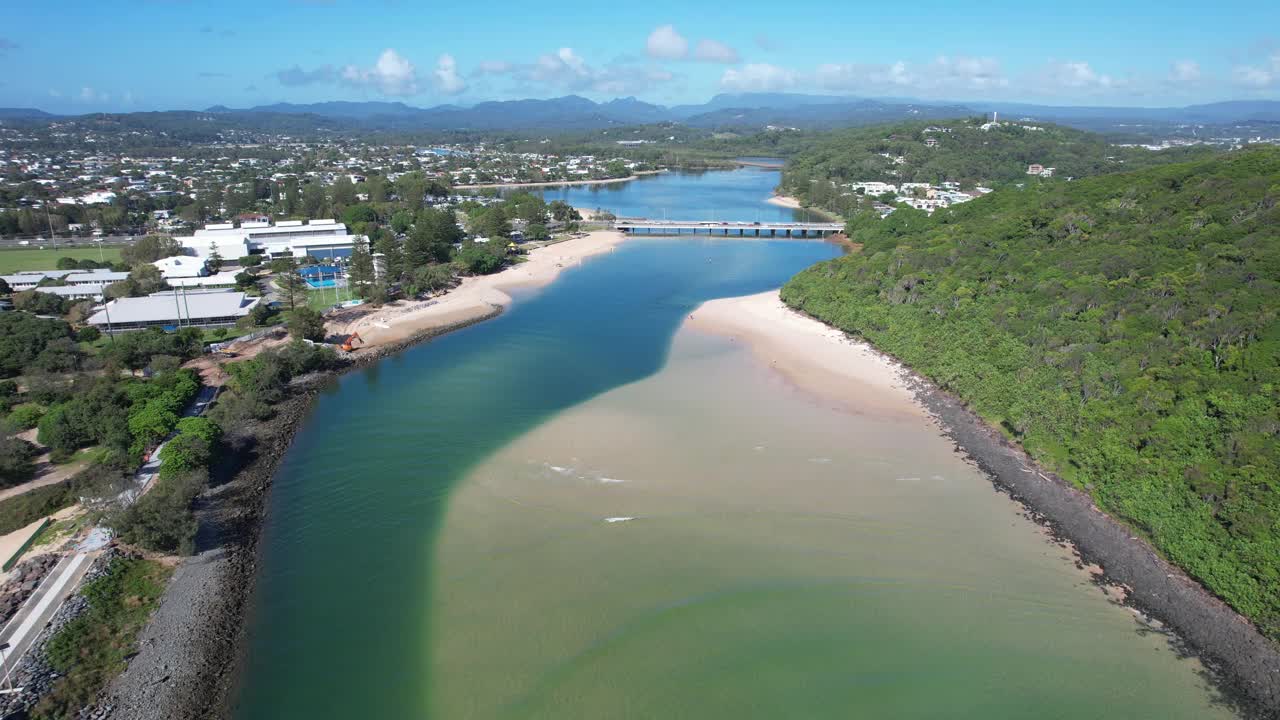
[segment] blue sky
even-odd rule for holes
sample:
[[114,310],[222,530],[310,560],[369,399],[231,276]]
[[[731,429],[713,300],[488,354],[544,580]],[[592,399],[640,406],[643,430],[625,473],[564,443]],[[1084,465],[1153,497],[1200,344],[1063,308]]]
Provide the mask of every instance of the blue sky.
[[32,106],[60,112],[196,109],[218,104],[239,107],[282,101],[399,100],[416,106],[577,93],[597,100],[631,95],[662,104],[702,102],[718,92],[767,91],[958,100],[992,99],[1064,104],[1171,105],[1231,99],[1280,99],[1280,2],[1093,2],[1053,3],[992,1],[887,3],[793,0],[789,2],[609,2],[570,0],[551,2],[415,2],[411,0],[124,0],[106,1],[8,0],[0,30],[0,106]]

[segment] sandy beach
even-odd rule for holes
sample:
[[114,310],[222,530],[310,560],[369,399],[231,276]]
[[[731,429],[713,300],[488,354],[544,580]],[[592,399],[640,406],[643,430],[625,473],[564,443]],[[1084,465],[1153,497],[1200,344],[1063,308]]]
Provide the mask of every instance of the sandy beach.
[[802,207],[798,199],[790,196],[776,195],[769,197],[767,202],[773,205],[793,209],[801,209]]
[[329,334],[347,335],[358,333],[365,342],[364,348],[400,342],[425,331],[457,324],[483,317],[511,304],[512,298],[503,290],[521,287],[538,287],[552,282],[564,268],[574,265],[591,256],[611,250],[626,237],[616,231],[595,231],[583,236],[530,251],[527,260],[493,275],[464,278],[459,286],[436,298],[392,303],[376,309],[357,308],[340,312],[326,324]]
[[463,184],[452,186],[456,189],[464,190],[494,188],[515,188],[548,187],[579,185],[594,185],[620,183],[637,179],[642,176],[662,173],[667,171],[661,170],[640,171],[626,177],[589,180],[574,180],[539,182],[509,183]]
[[903,368],[865,343],[788,308],[781,300],[776,289],[761,294],[712,300],[697,308],[686,321],[686,327],[746,342],[757,357],[802,389],[836,401],[852,412],[871,413],[890,418],[915,419],[925,415],[924,409],[916,402],[903,377]]

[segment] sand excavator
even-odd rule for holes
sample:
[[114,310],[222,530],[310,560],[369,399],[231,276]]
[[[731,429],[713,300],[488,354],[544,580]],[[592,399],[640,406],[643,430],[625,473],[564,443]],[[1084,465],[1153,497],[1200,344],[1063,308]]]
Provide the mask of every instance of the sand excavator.
[[366,344],[365,342],[358,332],[354,332],[340,345],[340,349],[344,352],[353,352],[357,347],[355,343],[358,341],[360,345]]

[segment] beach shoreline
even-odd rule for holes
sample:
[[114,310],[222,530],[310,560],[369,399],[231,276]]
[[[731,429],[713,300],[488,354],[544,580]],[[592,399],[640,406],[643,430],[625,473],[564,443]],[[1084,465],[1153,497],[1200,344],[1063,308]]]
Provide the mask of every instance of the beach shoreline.
[[[196,554],[182,561],[165,591],[160,607],[139,636],[141,651],[106,689],[96,705],[112,709],[111,717],[129,720],[158,720],[171,717],[231,718],[247,650],[248,615],[256,585],[260,541],[276,470],[311,411],[315,397],[338,377],[428,340],[497,317],[513,300],[504,290],[544,286],[554,281],[562,270],[598,253],[608,252],[626,238],[619,232],[601,231],[533,250],[528,261],[490,276],[475,277],[441,297],[436,304],[413,308],[371,333],[375,340],[347,357],[339,368],[296,379],[290,395],[277,405],[272,419],[228,432],[224,442],[230,450],[212,468],[210,485],[195,503],[199,527]],[[371,326],[381,310],[351,319]]]
[[627,237],[618,231],[601,230],[532,250],[525,261],[491,275],[464,278],[460,285],[436,297],[425,300],[400,301],[375,308],[360,306],[335,312],[327,319],[326,332],[331,336],[347,337],[358,332],[364,343],[357,352],[402,342],[422,333],[483,318],[510,306],[512,299],[507,291],[522,288],[542,287],[554,281],[563,269],[579,264],[586,258],[612,250]]
[[626,177],[617,178],[536,182],[496,183],[483,183],[454,185],[453,188],[457,190],[500,189],[554,187],[580,185],[598,185],[628,182],[646,176],[664,173],[666,169],[637,171]]
[[1224,700],[1246,716],[1275,717],[1280,709],[1280,648],[1265,638],[1250,622],[1162,557],[1132,529],[1101,511],[1086,494],[1044,468],[956,398],[877,348],[784,305],[777,290],[757,295],[713,300],[694,310],[685,326],[745,341],[759,361],[775,369],[795,385],[822,398],[863,405],[866,410],[884,413],[883,407],[865,405],[895,398],[909,403],[954,443],[955,449],[982,470],[998,491],[1008,494],[1058,543],[1075,555],[1078,566],[1089,571],[1108,598],[1133,610],[1147,628],[1154,618],[1178,652],[1197,656]]
[[776,206],[796,210],[803,210],[831,221],[842,221],[841,217],[828,211],[816,208],[803,206],[799,200],[792,196],[774,194],[766,200],[767,203]]
[[838,330],[793,311],[782,302],[777,290],[747,296],[715,299],[704,303],[692,312],[686,321],[685,327],[743,342],[760,362],[781,374],[794,386],[815,395],[835,400],[847,410],[890,420],[922,420],[927,414],[914,398],[901,368],[867,343],[850,338]]

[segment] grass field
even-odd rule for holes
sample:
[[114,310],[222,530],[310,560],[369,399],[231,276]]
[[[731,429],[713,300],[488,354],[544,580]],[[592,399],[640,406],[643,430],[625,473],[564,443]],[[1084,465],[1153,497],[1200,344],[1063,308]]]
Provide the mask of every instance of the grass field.
[[335,301],[335,291],[333,288],[309,289],[307,293],[308,306],[315,310],[323,312],[325,310],[339,302],[343,302],[354,298],[354,294],[347,288],[337,288],[336,294],[337,298]]
[[120,260],[120,247],[84,247],[70,248],[30,249],[25,248],[0,250],[0,274],[8,274],[31,270],[55,270],[58,259],[69,256],[77,260],[86,259],[97,261],[115,262]]

